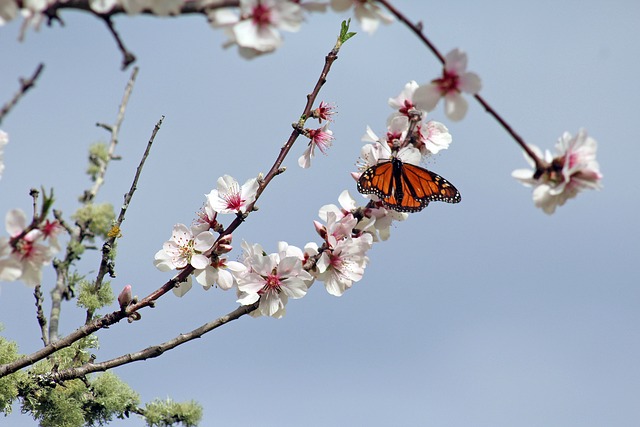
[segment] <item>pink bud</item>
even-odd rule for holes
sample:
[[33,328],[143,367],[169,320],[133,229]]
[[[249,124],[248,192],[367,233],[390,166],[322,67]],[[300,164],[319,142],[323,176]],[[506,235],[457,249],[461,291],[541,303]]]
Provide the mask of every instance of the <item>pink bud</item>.
[[132,295],[132,289],[131,285],[126,285],[122,291],[120,293],[118,297],[118,302],[120,306],[121,309],[126,309],[126,308],[131,302],[133,298]]
[[222,254],[230,252],[233,249],[231,245],[223,244],[219,244],[216,251],[217,254]]
[[321,238],[325,239],[327,235],[327,232],[326,228],[323,224],[319,222],[314,220],[314,226],[318,234],[319,234]]

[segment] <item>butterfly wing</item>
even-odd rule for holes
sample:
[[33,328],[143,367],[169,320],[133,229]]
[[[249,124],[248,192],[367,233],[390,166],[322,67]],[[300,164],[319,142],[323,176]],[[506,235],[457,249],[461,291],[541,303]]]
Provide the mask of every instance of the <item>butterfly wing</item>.
[[462,199],[457,189],[444,178],[428,170],[412,164],[405,163],[394,157],[391,161],[380,163],[365,170],[358,181],[358,191],[364,194],[374,194],[381,198],[383,204],[388,208],[401,212],[417,212],[422,210],[432,201],[441,201],[451,203],[458,203]]
[[403,172],[402,177],[403,185],[407,186],[409,191],[404,193],[410,195],[419,200],[428,202],[435,201],[440,201],[450,203],[457,203],[461,201],[461,197],[459,191],[443,177],[435,173],[421,167],[411,164],[404,163],[402,170]]
[[363,172],[358,181],[357,187],[359,192],[363,194],[374,194],[383,199],[392,196],[393,192],[394,175],[393,174],[393,166],[391,162],[383,162],[370,167]]

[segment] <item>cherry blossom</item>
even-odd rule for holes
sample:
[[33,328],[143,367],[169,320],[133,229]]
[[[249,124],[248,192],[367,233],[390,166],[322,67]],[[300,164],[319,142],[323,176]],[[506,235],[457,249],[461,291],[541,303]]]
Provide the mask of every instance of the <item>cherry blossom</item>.
[[260,301],[256,314],[280,318],[285,314],[285,307],[289,298],[298,299],[306,295],[309,285],[314,278],[302,268],[302,260],[298,255],[291,256],[287,255],[293,251],[299,255],[303,252],[281,244],[278,252],[267,255],[263,253],[257,253],[259,248],[246,245],[250,252],[244,254],[244,269],[234,268],[234,274],[238,283],[239,297],[238,302],[243,305],[249,305]]
[[201,209],[197,212],[197,216],[192,225],[192,229],[199,232],[204,231],[211,229],[215,229],[218,225],[216,218],[218,213],[206,202]]
[[41,283],[42,277],[42,268],[52,261],[55,250],[41,243],[44,238],[43,232],[36,228],[22,235],[27,227],[27,219],[25,213],[18,209],[13,209],[7,213],[5,220],[6,229],[11,239],[0,239],[0,257],[8,255],[8,259],[4,259],[0,265],[0,276],[5,280],[22,280],[27,286],[34,286]]
[[322,122],[322,120],[329,121],[333,121],[332,116],[336,113],[334,105],[326,103],[323,101],[321,101],[319,106],[311,112],[312,117],[318,119],[319,122]]
[[298,160],[299,167],[308,168],[311,164],[311,160],[315,155],[315,146],[325,155],[333,140],[332,131],[328,129],[328,122],[321,128],[307,130],[310,141],[307,148],[303,154]]
[[211,209],[221,214],[245,212],[248,205],[254,202],[258,188],[257,178],[249,179],[240,187],[238,182],[233,177],[225,175],[217,180],[217,189],[212,190],[207,196],[207,202]]
[[194,270],[194,276],[197,282],[202,285],[205,290],[207,290],[216,284],[222,289],[225,290],[232,288],[235,283],[234,277],[231,272],[227,271],[226,266],[226,258],[214,258],[209,265],[202,269]]
[[526,159],[534,169],[517,169],[511,175],[525,185],[534,187],[533,196],[534,204],[548,214],[554,213],[556,208],[563,205],[567,200],[576,196],[581,190],[590,189],[600,189],[602,176],[596,158],[597,144],[596,140],[588,136],[584,129],[580,129],[574,137],[566,131],[559,139],[555,147],[557,153],[554,158],[548,150],[543,154],[537,146],[530,146],[531,150],[547,165],[540,171],[535,171],[535,162],[525,155]]
[[215,242],[215,236],[209,231],[202,231],[195,234],[190,228],[183,224],[176,224],[173,228],[171,239],[165,242],[162,249],[155,254],[154,261],[154,265],[161,271],[167,271],[184,268],[188,265],[192,266],[196,269],[205,269],[209,264],[209,258],[202,254],[211,248]]
[[329,294],[336,296],[341,296],[355,282],[359,281],[363,276],[365,268],[368,262],[366,255],[366,251],[370,249],[373,241],[371,234],[363,234],[362,236],[355,238],[350,237],[339,241],[329,250],[324,250],[316,265],[318,270],[316,278],[324,283],[325,287]]
[[413,95],[413,100],[416,107],[422,110],[429,111],[434,110],[439,100],[444,97],[445,103],[445,113],[450,120],[457,121],[463,119],[468,108],[468,104],[461,94],[463,92],[471,94],[477,94],[481,88],[481,81],[479,77],[476,73],[466,71],[467,63],[467,54],[457,48],[446,54],[442,77],[435,79],[429,84],[422,85],[416,89]]
[[335,11],[340,12],[346,11],[353,6],[355,7],[354,14],[364,31],[371,35],[376,31],[380,23],[389,24],[393,22],[394,18],[383,11],[381,7],[371,0],[331,0],[331,6]]
[[240,17],[228,8],[216,9],[209,13],[209,18],[213,26],[224,28],[229,39],[225,46],[238,45],[240,54],[246,58],[251,58],[257,55],[274,51],[282,44],[281,30],[292,32],[297,32],[300,28],[303,18],[303,9],[299,4],[288,0],[240,0]]

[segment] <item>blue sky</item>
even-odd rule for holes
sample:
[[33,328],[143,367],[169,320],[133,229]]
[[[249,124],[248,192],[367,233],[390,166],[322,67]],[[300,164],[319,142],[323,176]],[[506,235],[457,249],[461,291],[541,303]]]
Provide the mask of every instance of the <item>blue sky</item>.
[[[482,94],[528,142],[550,150],[564,130],[574,134],[583,126],[598,142],[598,157],[603,175],[603,191],[582,193],[550,217],[532,205],[531,191],[510,178],[511,171],[527,166],[517,145],[474,101],[464,122],[448,122],[440,106],[429,117],[447,124],[454,138],[451,148],[432,159],[428,167],[449,179],[463,194],[460,205],[436,203],[393,227],[389,241],[373,246],[364,278],[341,298],[331,297],[318,282],[304,299],[290,302],[283,320],[244,318],[158,358],[116,369],[148,402],[156,397],[198,401],[206,408],[202,425],[409,426],[637,426],[640,421],[640,265],[639,186],[634,173],[640,152],[636,130],[640,67],[639,3],[630,1],[544,2],[394,2],[414,20],[422,20],[428,37],[444,52],[459,46],[469,54],[469,68],[483,78]],[[152,259],[177,222],[189,223],[218,178],[227,172],[242,182],[270,168],[316,81],[344,14],[311,15],[299,33],[287,33],[281,51],[248,62],[221,47],[225,35],[210,28],[202,16],[173,19],[118,17],[115,23],[128,46],[137,56],[140,70],[116,149],[123,159],[113,164],[98,200],[120,205],[153,127],[162,114],[166,117],[128,213],[118,251],[116,289],[132,283],[135,295],[145,296],[171,277],[154,269]],[[1,29],[0,94],[3,103],[16,91],[17,77],[29,75],[40,61],[47,66],[40,80],[1,125],[10,136],[0,188],[0,216],[15,206],[30,211],[29,187],[55,187],[58,208],[70,216],[88,182],[85,174],[87,146],[108,136],[95,123],[113,121],[130,71],[120,72],[120,54],[102,23],[83,13],[63,12],[66,27],[43,28],[17,43],[18,22]],[[344,188],[359,198],[352,177],[367,124],[382,134],[390,108],[385,103],[411,79],[423,83],[437,76],[441,66],[406,28],[398,24],[381,27],[373,37],[361,32],[344,46],[319,98],[337,104],[338,114],[332,128],[336,141],[327,156],[318,155],[308,171],[296,166],[305,144],[300,140],[285,163],[288,171],[274,180],[259,202],[260,209],[235,233],[233,258],[239,255],[240,241],[259,242],[270,252],[281,239],[299,247],[318,239],[312,224],[321,205],[335,202]],[[99,362],[170,339],[236,308],[235,294],[195,288],[182,299],[168,295],[133,324],[122,323],[100,333]],[[22,352],[33,352],[40,344],[31,291],[19,283],[1,283],[0,310],[5,336],[18,341]],[[63,310],[62,331],[71,332],[83,319],[83,313],[70,303]],[[91,278],[98,266],[97,254],[89,254],[78,267]],[[16,427],[34,424],[17,410],[7,421]],[[135,419],[112,425],[143,426]]]

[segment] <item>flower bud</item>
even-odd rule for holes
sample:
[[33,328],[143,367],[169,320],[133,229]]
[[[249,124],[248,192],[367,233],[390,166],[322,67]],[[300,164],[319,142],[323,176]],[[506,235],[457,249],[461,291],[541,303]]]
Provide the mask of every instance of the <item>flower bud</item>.
[[132,294],[132,289],[131,285],[126,285],[123,290],[122,290],[118,296],[118,301],[119,305],[122,310],[126,309],[133,299]]

